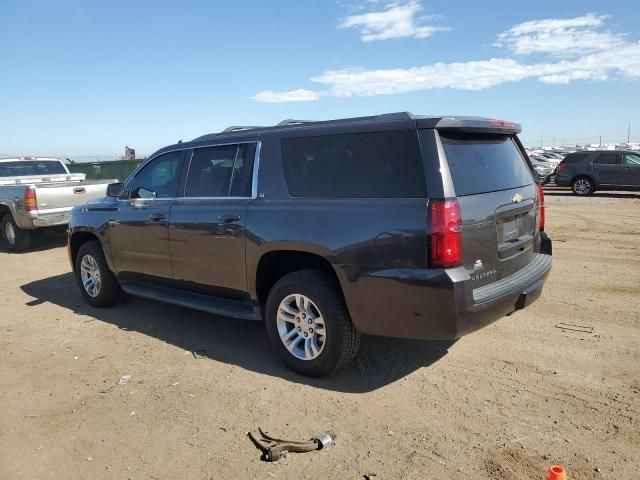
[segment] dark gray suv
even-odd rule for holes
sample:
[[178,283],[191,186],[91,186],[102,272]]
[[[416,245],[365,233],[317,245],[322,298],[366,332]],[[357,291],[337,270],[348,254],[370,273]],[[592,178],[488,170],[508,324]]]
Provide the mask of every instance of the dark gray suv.
[[313,377],[329,374],[347,365],[357,351],[360,333],[424,339],[455,339],[522,308],[538,298],[551,266],[551,241],[544,231],[543,193],[517,135],[521,127],[510,122],[470,117],[426,117],[402,113],[321,122],[285,121],[274,127],[236,127],[163,148],[148,158],[124,183],[111,185],[104,200],[74,208],[69,230],[69,255],[82,294],[89,304],[103,308],[118,302],[122,292],[240,319],[264,320],[270,342],[283,361],[294,370]]
[[640,152],[630,151],[594,150],[596,151],[586,151],[569,154],[557,167],[555,181],[558,186],[570,186],[574,194],[581,196],[590,195],[599,189],[612,190],[640,190]]

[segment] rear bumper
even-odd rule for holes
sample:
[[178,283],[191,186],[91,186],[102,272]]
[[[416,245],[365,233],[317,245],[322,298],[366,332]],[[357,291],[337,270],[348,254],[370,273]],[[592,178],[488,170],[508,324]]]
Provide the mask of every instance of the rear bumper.
[[363,302],[357,292],[352,299],[347,295],[347,302],[354,325],[363,333],[408,338],[442,340],[455,339],[479,329],[503,317],[528,306],[540,297],[544,283],[549,274],[552,262],[551,251],[551,240],[543,233],[542,250],[529,265],[510,276],[484,287],[473,289],[469,275],[464,267],[445,270],[404,269],[379,271],[360,278],[357,283],[365,287],[364,296],[369,301]]
[[555,177],[555,184],[559,186],[570,186],[570,178],[559,174],[558,173]]
[[18,226],[25,229],[31,229],[47,227],[52,227],[66,225],[69,223],[71,215],[71,208],[60,208],[50,211],[44,211],[40,210],[35,212],[28,212],[18,217]]

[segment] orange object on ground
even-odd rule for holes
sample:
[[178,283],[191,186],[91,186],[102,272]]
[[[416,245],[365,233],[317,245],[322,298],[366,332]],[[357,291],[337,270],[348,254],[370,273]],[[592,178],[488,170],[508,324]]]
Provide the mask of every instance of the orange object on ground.
[[547,480],[567,480],[567,478],[565,470],[562,466],[556,465],[554,465],[549,468],[547,475]]

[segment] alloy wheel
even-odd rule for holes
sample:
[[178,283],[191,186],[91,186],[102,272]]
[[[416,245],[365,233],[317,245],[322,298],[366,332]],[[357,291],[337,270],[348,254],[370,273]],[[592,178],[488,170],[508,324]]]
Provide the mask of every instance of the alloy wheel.
[[86,292],[90,297],[94,298],[99,295],[101,286],[101,278],[99,266],[93,256],[87,254],[82,258],[81,265],[81,278],[83,286]]
[[279,305],[277,315],[277,329],[281,340],[286,349],[295,357],[302,360],[315,360],[322,352],[326,342],[326,332],[324,319],[319,309],[311,299],[301,294],[293,294],[284,298]]

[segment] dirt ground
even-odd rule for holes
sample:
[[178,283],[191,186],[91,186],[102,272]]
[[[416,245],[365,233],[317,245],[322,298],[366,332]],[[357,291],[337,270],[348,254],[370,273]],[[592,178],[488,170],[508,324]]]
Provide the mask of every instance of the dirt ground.
[[[547,230],[554,240],[554,267],[541,299],[532,306],[456,342],[424,342],[367,337],[353,368],[327,379],[313,380],[289,372],[270,353],[261,323],[241,322],[134,298],[111,309],[99,310],[85,305],[71,276],[63,236],[48,234],[40,250],[18,255],[0,251],[0,479],[287,479],[318,478],[361,479],[376,473],[372,480],[405,478],[542,479],[549,464],[564,464],[571,479],[640,479],[640,195],[632,193],[599,193],[591,198],[575,198],[562,189],[547,190]],[[291,455],[276,464],[264,463],[245,433],[260,426],[274,435],[304,439],[328,428],[337,431],[338,441],[325,451]],[[558,322],[593,327],[592,333],[556,329]],[[133,377],[126,385],[115,384],[124,373]]]

